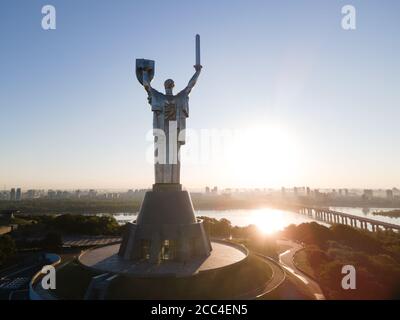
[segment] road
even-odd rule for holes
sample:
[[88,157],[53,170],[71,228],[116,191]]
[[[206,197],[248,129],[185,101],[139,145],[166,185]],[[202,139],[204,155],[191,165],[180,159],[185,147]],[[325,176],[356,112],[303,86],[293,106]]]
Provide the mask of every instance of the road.
[[295,242],[288,240],[278,240],[277,243],[279,245],[288,246],[291,248],[284,252],[279,255],[279,259],[280,263],[285,270],[293,275],[299,279],[309,290],[316,300],[325,300],[325,298],[319,284],[298,269],[295,265],[293,260],[294,256],[297,252],[303,248],[303,246]]
[[18,299],[27,299],[28,297],[29,282],[34,275],[41,270],[42,266],[46,264],[45,260],[39,262],[33,263],[29,263],[16,265],[6,269],[0,270],[0,299],[3,300],[14,299],[13,297],[14,293],[18,292]]
[[267,264],[268,264],[272,271],[271,279],[260,287],[240,295],[235,299],[247,299],[251,300],[253,299],[260,298],[265,295],[273,291],[281,285],[285,280],[285,274],[284,270],[280,267],[278,263],[260,254],[256,253],[257,257]]

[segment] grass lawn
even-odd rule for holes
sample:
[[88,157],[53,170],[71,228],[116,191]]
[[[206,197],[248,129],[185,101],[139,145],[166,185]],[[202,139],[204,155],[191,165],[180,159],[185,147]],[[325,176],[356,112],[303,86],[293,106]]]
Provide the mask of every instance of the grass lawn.
[[294,257],[294,262],[297,268],[299,269],[308,275],[309,275],[315,278],[315,274],[308,261],[307,254],[305,250],[301,250],[297,252]]
[[195,276],[187,278],[148,278],[144,279],[121,276],[116,281],[111,284],[108,296],[108,299],[199,299],[232,299],[244,293],[249,292],[265,284],[272,276],[272,271],[266,263],[254,255],[250,255],[247,262],[234,267],[218,271],[212,272],[201,273]]
[[99,274],[84,268],[76,262],[72,261],[63,267],[57,269],[57,279],[55,294],[58,298],[70,300],[83,299],[87,289],[93,277]]
[[31,224],[31,221],[29,220],[24,219],[16,217],[10,218],[8,218],[0,217],[0,229],[4,227],[9,227],[9,225],[14,224],[20,225]]
[[288,250],[292,248],[292,247],[288,245],[284,245],[280,244],[279,246],[278,244],[278,252],[279,254],[283,253]]
[[0,227],[4,226],[8,226],[10,223],[10,219],[2,217],[1,215],[0,217]]
[[28,220],[23,218],[15,217],[11,219],[10,218],[10,223],[12,224],[23,225],[32,224],[32,220]]

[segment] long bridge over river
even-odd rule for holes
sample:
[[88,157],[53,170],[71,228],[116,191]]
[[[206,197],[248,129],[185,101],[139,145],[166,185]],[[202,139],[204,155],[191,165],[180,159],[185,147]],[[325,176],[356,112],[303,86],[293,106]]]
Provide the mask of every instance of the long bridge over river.
[[390,230],[400,232],[400,225],[393,224],[358,216],[336,211],[331,210],[327,208],[309,207],[298,207],[296,210],[298,213],[319,221],[321,221],[330,224],[342,224],[357,228],[374,232],[378,232],[380,230]]

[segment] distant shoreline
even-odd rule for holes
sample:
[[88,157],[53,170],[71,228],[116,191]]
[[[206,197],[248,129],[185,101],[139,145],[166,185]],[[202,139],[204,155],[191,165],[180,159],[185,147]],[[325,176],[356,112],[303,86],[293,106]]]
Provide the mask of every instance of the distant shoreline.
[[[0,201],[0,211],[5,210],[14,210],[26,215],[45,214],[106,214],[137,213],[140,209],[142,198],[134,199],[114,199],[110,200],[90,199],[42,199],[15,201]],[[290,198],[286,201],[274,199],[257,197],[246,199],[241,199],[230,197],[220,196],[210,197],[192,196],[193,205],[195,210],[215,210],[219,211],[238,210],[250,210],[266,208],[275,208],[283,210],[290,210],[294,203],[306,206],[337,207],[360,208],[387,208],[393,210],[386,212],[373,212],[373,214],[390,216],[395,217],[400,217],[400,203],[397,207],[395,203],[376,203],[373,205],[367,206],[361,203],[337,202],[322,202],[300,201],[296,202]]]
[[396,210],[386,211],[376,211],[371,214],[376,215],[388,217],[399,218],[400,216],[400,209],[394,209]]

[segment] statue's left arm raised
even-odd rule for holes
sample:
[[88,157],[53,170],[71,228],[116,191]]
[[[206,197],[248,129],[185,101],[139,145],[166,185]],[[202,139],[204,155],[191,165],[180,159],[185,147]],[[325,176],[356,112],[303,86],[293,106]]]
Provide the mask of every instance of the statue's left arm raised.
[[201,72],[202,66],[200,65],[195,65],[194,67],[196,71],[195,73],[190,80],[187,86],[183,91],[184,92],[187,94],[189,94],[195,85],[199,76]]

